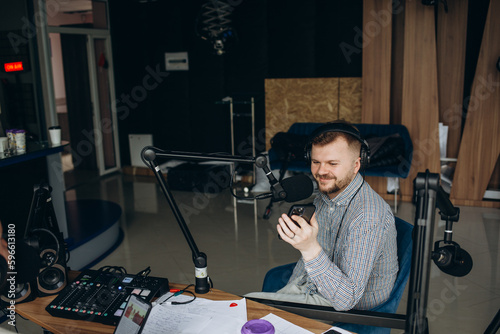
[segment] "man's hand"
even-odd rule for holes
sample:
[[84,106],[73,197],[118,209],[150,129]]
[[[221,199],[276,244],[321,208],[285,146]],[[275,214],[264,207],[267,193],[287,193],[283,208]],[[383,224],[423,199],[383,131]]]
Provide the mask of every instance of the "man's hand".
[[[308,222],[300,216],[294,215],[290,218],[287,214],[283,214],[278,220],[277,230],[283,241],[288,243],[301,252],[304,261],[309,261],[315,258],[321,252],[321,247],[317,240],[317,238],[319,227],[314,214],[312,217],[310,223],[306,223]],[[294,222],[295,221],[300,226],[297,226]]]

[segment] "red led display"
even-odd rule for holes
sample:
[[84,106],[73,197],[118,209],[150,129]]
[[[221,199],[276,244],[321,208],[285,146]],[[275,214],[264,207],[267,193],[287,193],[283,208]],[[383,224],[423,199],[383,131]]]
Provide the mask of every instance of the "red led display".
[[22,70],[24,70],[22,62],[13,62],[9,63],[4,63],[4,68],[6,72],[24,71]]

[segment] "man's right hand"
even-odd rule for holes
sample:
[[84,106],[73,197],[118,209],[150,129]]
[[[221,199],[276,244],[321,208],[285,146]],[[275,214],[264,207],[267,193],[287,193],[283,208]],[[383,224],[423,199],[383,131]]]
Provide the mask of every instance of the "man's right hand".
[[[309,223],[302,217],[294,215],[293,220],[288,215],[284,214],[278,220],[279,223],[277,227],[278,232],[283,240],[288,243],[301,252],[304,261],[309,261],[318,256],[322,249],[317,239],[319,227],[314,214],[312,217],[310,223]],[[298,227],[295,222],[299,225]]]

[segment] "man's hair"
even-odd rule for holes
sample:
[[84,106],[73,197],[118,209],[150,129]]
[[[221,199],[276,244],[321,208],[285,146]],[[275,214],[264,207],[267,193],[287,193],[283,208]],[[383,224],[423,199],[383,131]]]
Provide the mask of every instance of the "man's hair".
[[[361,150],[361,143],[357,138],[350,134],[343,132],[333,130],[331,131],[323,132],[311,140],[312,145],[324,146],[340,138],[345,139],[348,144],[348,147],[352,150],[360,154]],[[329,124],[342,123],[350,126],[354,129],[359,132],[359,130],[353,125],[351,123],[344,120],[337,120],[332,122],[326,123]]]

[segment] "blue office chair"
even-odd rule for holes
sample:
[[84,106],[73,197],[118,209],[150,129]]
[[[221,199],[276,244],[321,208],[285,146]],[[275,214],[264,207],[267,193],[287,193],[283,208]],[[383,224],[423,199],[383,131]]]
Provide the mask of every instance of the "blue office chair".
[[[392,291],[387,301],[380,305],[370,310],[374,312],[396,313],[399,304],[407,282],[410,273],[412,256],[412,235],[413,225],[395,216],[396,229],[397,231],[397,250],[399,269],[397,277]],[[276,267],[268,271],[264,279],[262,292],[275,292],[285,286],[295,266],[295,263],[288,264]],[[335,323],[335,326],[357,333],[380,334],[390,334],[390,328],[377,327],[345,323]]]

